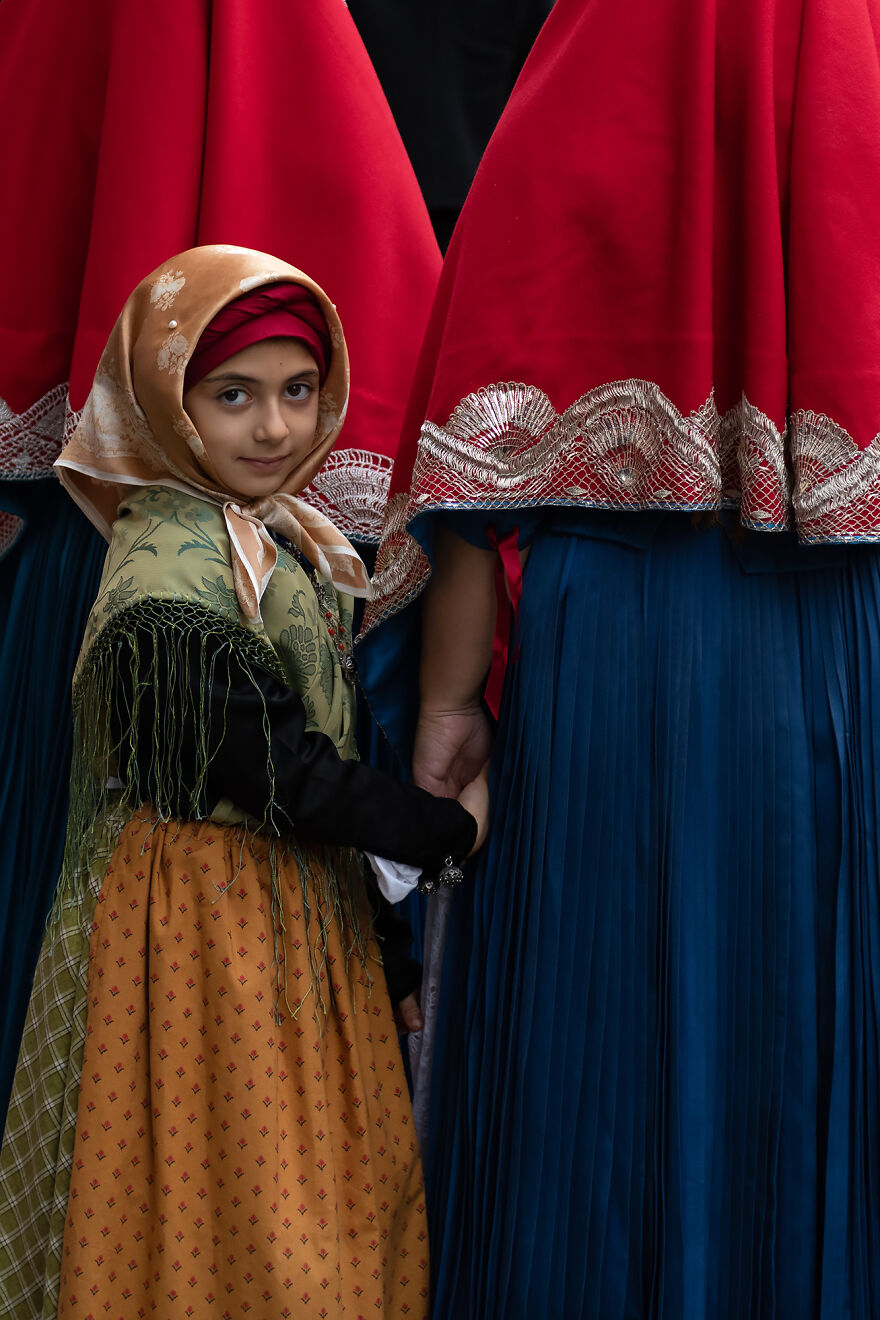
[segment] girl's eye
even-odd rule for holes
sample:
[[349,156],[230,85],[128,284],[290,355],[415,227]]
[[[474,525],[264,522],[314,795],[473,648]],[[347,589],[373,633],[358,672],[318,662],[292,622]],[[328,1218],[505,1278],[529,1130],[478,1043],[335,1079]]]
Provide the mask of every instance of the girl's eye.
[[233,405],[240,404],[245,399],[245,391],[239,387],[230,387],[219,394],[218,398],[224,402]]
[[314,386],[306,382],[292,382],[287,387],[287,392],[289,396],[295,400],[305,401],[310,395]]

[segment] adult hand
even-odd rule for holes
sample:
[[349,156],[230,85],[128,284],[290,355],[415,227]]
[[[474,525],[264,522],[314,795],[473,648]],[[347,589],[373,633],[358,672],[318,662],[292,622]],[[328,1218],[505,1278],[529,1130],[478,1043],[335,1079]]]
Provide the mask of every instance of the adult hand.
[[488,720],[480,704],[457,710],[433,710],[422,705],[417,726],[413,758],[413,778],[417,785],[438,796],[458,797],[464,787],[477,778],[491,753],[492,735]]
[[490,814],[489,809],[489,761],[487,760],[476,777],[466,785],[458,795],[458,802],[477,819],[478,828],[475,842],[468,856],[473,856],[482,846],[488,832]]

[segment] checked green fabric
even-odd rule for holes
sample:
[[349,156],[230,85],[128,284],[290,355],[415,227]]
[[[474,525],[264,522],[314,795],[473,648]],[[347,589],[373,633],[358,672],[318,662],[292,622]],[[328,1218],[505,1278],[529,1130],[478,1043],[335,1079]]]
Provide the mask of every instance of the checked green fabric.
[[0,1314],[20,1320],[51,1320],[57,1313],[60,1264],[75,1133],[80,1074],[85,1036],[90,926],[100,882],[98,869],[90,876],[86,901],[68,900],[58,910],[56,927],[46,935],[27,1016],[3,1143],[3,1208],[0,1214]]

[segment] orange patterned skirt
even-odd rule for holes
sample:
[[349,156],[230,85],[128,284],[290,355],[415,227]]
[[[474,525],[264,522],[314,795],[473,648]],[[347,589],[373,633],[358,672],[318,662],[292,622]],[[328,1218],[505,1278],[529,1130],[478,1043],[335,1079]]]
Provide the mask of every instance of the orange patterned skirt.
[[330,922],[317,996],[307,953],[320,942],[320,902],[306,919],[298,868],[292,857],[279,863],[278,906],[273,917],[268,854],[234,827],[134,819],[124,828],[106,872],[95,908],[89,947],[87,1022],[61,1264],[58,1316],[66,1320],[146,1317],[421,1317],[427,1315],[428,1249],[420,1159],[391,1009],[380,968],[373,982],[355,953],[346,961],[343,933]]

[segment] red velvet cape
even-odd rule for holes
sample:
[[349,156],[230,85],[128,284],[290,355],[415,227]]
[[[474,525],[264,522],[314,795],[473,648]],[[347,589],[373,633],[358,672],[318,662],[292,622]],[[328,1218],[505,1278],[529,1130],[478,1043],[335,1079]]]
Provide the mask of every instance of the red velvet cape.
[[419,512],[438,506],[511,507],[544,503],[623,508],[710,508],[739,504],[746,524],[771,530],[796,523],[804,540],[880,539],[880,2],[873,0],[557,0],[483,159],[448,252],[408,410],[380,559],[380,594],[367,623],[398,607],[417,590],[427,568],[404,529]]
[[78,410],[86,398],[97,362],[124,300],[141,278],[164,259],[195,244],[224,242],[270,252],[309,272],[335,299],[344,325],[352,363],[352,394],[342,442],[313,486],[317,504],[351,535],[375,540],[411,377],[440,268],[440,255],[414,175],[370,61],[342,0],[318,4],[311,0],[82,0],[4,0],[0,7],[0,121],[3,125],[4,206],[0,215],[0,402],[0,477],[47,476],[59,448],[67,408]]

